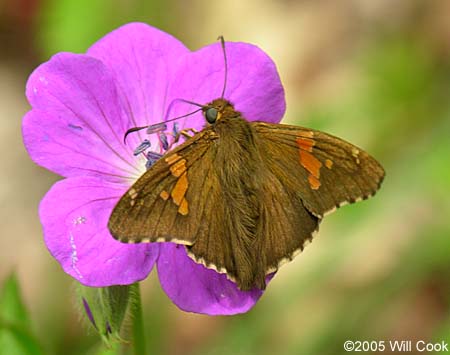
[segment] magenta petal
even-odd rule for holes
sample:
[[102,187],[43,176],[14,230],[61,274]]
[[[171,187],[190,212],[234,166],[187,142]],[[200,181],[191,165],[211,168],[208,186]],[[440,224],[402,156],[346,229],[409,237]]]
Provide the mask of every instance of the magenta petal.
[[130,147],[123,144],[123,134],[130,126],[119,102],[116,87],[110,72],[99,60],[83,55],[60,53],[37,68],[30,77],[27,86],[27,96],[33,108],[25,117],[22,124],[24,143],[32,159],[38,164],[63,176],[105,175],[111,182],[123,177],[139,176],[140,172]]
[[177,67],[177,63],[181,57],[189,51],[180,41],[168,34],[143,23],[132,23],[121,27],[107,35],[91,47],[88,52],[89,55],[100,59],[113,72],[126,111],[132,122],[132,126],[142,126],[163,121],[166,102],[167,88],[173,77],[173,72]]
[[85,285],[99,287],[128,284],[144,279],[152,269],[159,252],[159,244],[123,244],[113,239],[106,227],[113,207],[125,190],[122,186],[93,178],[78,177],[62,180],[54,185],[41,202],[39,210],[46,244],[51,253],[67,273]]
[[[275,123],[280,121],[285,111],[285,102],[284,91],[274,62],[260,49],[256,46],[244,43],[226,42],[226,51],[228,62],[228,72],[227,85],[224,97],[234,105],[236,110],[240,111],[247,120],[252,121],[257,120]],[[223,52],[219,43],[215,43],[183,57],[169,91],[170,101],[177,98],[181,98],[202,104],[206,104],[215,99],[221,97],[224,81],[224,73],[225,67],[224,63]],[[195,107],[181,103],[176,105],[170,117],[177,116],[195,109]],[[184,126],[201,129],[203,124],[199,113],[195,117],[187,118]]]
[[203,265],[197,264],[187,256],[184,246],[171,243],[165,243],[161,245],[159,258],[157,263],[158,273],[161,285],[165,292],[178,307],[185,311],[214,315],[231,315],[246,312],[251,309],[264,292],[258,289],[245,292],[239,290],[235,284],[227,279],[224,274],[220,274],[213,270],[207,269]]

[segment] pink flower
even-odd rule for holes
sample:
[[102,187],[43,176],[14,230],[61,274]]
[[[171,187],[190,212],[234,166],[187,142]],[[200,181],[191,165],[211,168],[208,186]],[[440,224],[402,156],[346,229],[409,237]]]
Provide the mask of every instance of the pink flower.
[[[142,23],[132,23],[115,30],[96,43],[84,54],[59,53],[37,68],[31,75],[27,84],[27,97],[32,107],[23,120],[23,133],[24,143],[32,159],[38,164],[64,177],[54,185],[42,200],[39,210],[46,244],[50,252],[66,272],[84,285],[96,287],[130,284],[146,278],[156,262],[161,286],[175,304],[183,310],[214,315],[242,313],[250,309],[262,294],[262,290],[243,292],[224,276],[193,262],[186,254],[184,247],[169,243],[157,243],[132,245],[119,243],[109,233],[107,223],[112,210],[121,196],[145,170],[145,158],[133,156],[133,151],[146,137],[155,144],[158,135],[145,136],[145,132],[131,134],[125,146],[123,137],[128,128],[162,122],[173,99],[181,98],[205,104],[221,96],[224,79],[223,53],[218,42],[194,52],[189,51],[180,41],[165,33]],[[284,92],[274,64],[266,54],[252,44],[227,42],[228,70],[227,90],[225,96],[246,119],[279,122],[285,111]],[[202,129],[205,122],[203,116],[199,113],[179,120],[180,129],[191,128]],[[190,105],[180,103],[171,106],[170,118],[192,111]]]

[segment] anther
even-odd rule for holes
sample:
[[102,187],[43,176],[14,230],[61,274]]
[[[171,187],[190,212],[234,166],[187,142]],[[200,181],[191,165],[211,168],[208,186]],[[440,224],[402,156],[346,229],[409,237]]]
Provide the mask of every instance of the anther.
[[169,145],[167,137],[165,133],[164,132],[160,132],[159,135],[160,142],[162,146],[162,147],[166,152],[169,148]]
[[176,121],[173,125],[173,136],[176,137],[179,133],[180,132],[179,127],[179,123],[177,122]]
[[160,159],[163,155],[155,152],[154,152],[151,151],[146,154],[147,161],[146,164],[146,169],[148,170],[156,161]]
[[167,129],[167,125],[166,124],[162,122],[163,123],[159,123],[148,126],[146,133],[149,134],[151,134],[165,131]]
[[134,150],[133,154],[136,156],[142,153],[147,149],[150,148],[151,144],[149,140],[147,139],[146,139]]

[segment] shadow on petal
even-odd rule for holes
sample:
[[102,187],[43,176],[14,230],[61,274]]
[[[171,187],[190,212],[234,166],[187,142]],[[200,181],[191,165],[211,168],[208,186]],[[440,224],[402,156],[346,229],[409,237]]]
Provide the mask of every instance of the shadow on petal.
[[84,285],[94,287],[102,287],[116,285],[127,285],[146,278],[152,269],[159,252],[159,244],[124,244],[114,240],[107,228],[108,219],[115,204],[124,191],[123,187],[117,184],[107,183],[103,180],[89,177],[65,179],[56,183],[45,196],[41,202],[39,211],[44,233],[45,242],[49,250],[65,271]]
[[[201,265],[196,263],[187,256],[184,246],[171,243],[162,243],[160,251],[160,255],[157,264],[159,278],[162,287],[171,300],[182,310],[197,313],[212,315],[230,315],[244,313],[251,309],[263,294],[262,290],[257,289],[250,291],[241,291],[237,288],[236,284],[227,279],[226,275],[218,273]],[[273,277],[268,275],[268,281]]]

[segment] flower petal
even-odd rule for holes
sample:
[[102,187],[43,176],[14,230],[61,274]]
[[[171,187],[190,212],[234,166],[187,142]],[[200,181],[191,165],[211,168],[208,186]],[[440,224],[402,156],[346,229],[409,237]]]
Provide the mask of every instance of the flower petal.
[[30,77],[27,84],[27,97],[33,108],[24,118],[22,126],[25,146],[35,162],[63,176],[80,176],[104,174],[109,181],[116,181],[120,177],[139,176],[141,172],[130,147],[123,144],[123,134],[131,125],[121,107],[113,78],[106,66],[96,59],[83,55],[60,53],[37,68]]
[[[267,54],[257,47],[246,43],[226,42],[226,51],[228,66],[228,74],[224,98],[234,104],[236,110],[242,113],[243,117],[250,121],[256,120],[276,123],[280,121],[285,111],[285,102],[284,91],[275,64]],[[224,84],[225,65],[222,49],[220,43],[216,43],[189,54],[185,55],[180,62],[169,92],[169,104],[175,99],[180,98],[202,104],[206,104],[221,96]],[[200,114],[196,114],[185,119],[184,126],[201,129],[205,123]],[[192,111],[197,108],[183,103],[178,103],[168,117],[175,117]]]
[[180,41],[168,34],[143,23],[132,23],[121,27],[107,35],[91,47],[88,51],[89,55],[100,59],[112,71],[117,82],[120,95],[127,113],[131,119],[132,124],[130,127],[147,125],[163,121],[166,102],[167,88],[173,77],[173,71],[177,68],[176,64],[183,55],[190,52]]
[[113,239],[106,227],[113,207],[124,192],[123,187],[117,184],[107,183],[99,179],[88,177],[78,177],[63,180],[56,183],[41,201],[39,211],[47,247],[66,272],[86,286],[102,287],[107,286],[129,284],[144,279],[152,269],[159,252],[159,244],[123,244]]
[[159,277],[161,285],[165,292],[178,307],[185,311],[214,315],[229,315],[247,312],[258,300],[264,292],[258,289],[250,291],[241,291],[237,288],[236,284],[228,280],[224,274],[220,274],[213,270],[208,269],[201,265],[196,263],[187,256],[184,246],[171,243],[162,243],[157,264]]

